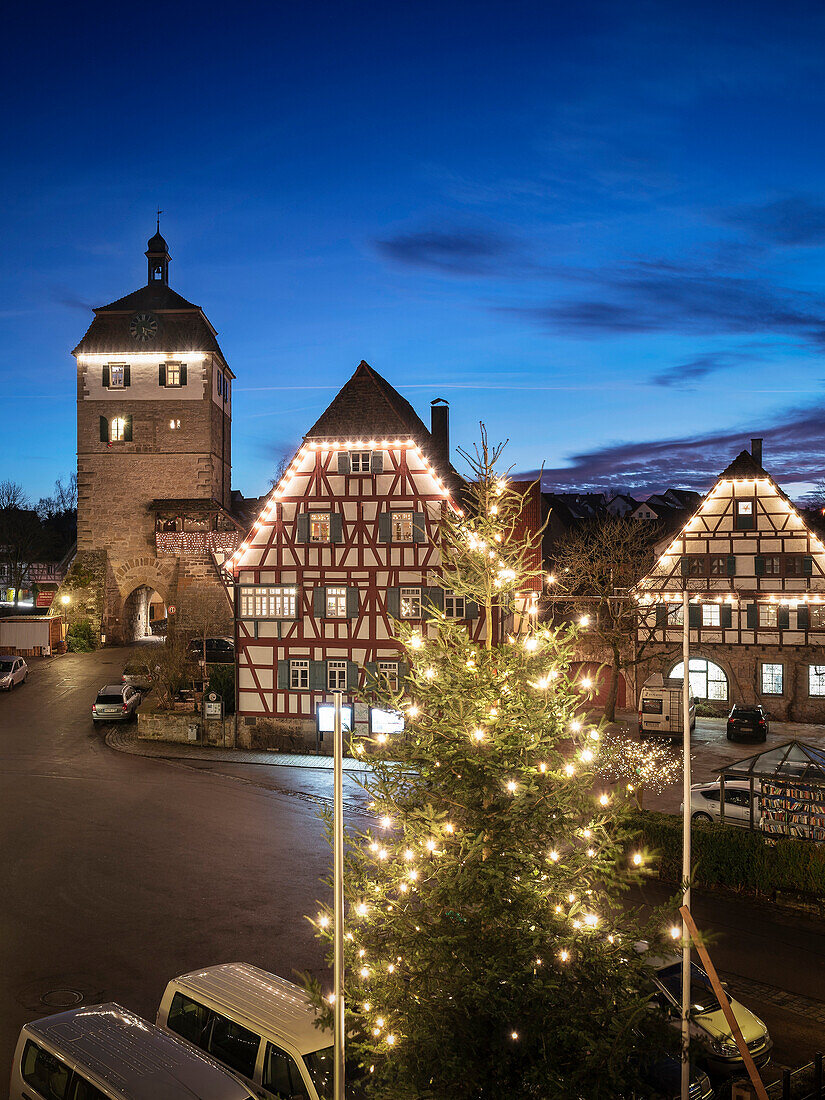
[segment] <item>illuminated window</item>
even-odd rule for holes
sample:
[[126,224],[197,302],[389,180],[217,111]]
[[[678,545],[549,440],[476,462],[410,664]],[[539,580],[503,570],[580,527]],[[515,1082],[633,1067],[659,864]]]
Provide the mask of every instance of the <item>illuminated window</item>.
[[170,430],[175,430],[180,429],[181,425],[180,419],[171,419],[169,423]]
[[759,627],[764,628],[777,628],[778,622],[778,607],[774,605],[759,604]]
[[170,362],[166,364],[166,380],[165,385],[168,387],[177,387],[181,386],[181,363]]
[[445,616],[449,618],[464,619],[466,616],[466,608],[465,597],[457,595],[451,591],[447,591],[444,598],[445,610]]
[[350,467],[351,473],[369,473],[371,466],[371,451],[354,451],[350,453]]
[[813,630],[821,630],[825,629],[825,606],[819,605],[809,605],[809,628]]
[[422,600],[421,589],[418,587],[401,587],[400,592],[400,619],[420,619],[422,616]]
[[762,689],[762,694],[783,695],[783,664],[775,664],[763,663],[761,667]]
[[809,668],[809,694],[812,696],[825,696],[825,665],[811,665]]
[[683,626],[683,605],[680,603],[674,605],[668,606],[667,613],[668,626]]
[[392,542],[413,542],[413,512],[392,512],[391,531]]
[[735,523],[736,530],[753,530],[755,526],[754,501],[750,500],[736,500]]
[[115,417],[110,421],[109,436],[110,442],[117,442],[124,441],[126,432],[126,420],[122,417]]
[[702,625],[709,627],[718,627],[722,624],[720,615],[721,609],[719,604],[702,604]]
[[[691,658],[689,664],[689,679],[690,691],[697,699],[706,700],[725,701],[728,697],[728,680],[723,670],[713,662],[703,658]],[[675,665],[670,673],[670,679],[684,680],[684,666],[682,661]]]
[[344,618],[347,614],[347,587],[334,587],[328,586],[326,589],[326,616],[332,618]]
[[399,678],[398,661],[378,661],[378,676],[384,680],[388,689],[394,692],[398,690]]
[[325,543],[330,542],[330,512],[322,513],[310,513],[310,542],[317,543]]
[[347,660],[327,660],[327,688],[330,690],[347,690]]
[[274,587],[241,587],[240,592],[240,618],[295,619],[297,607],[297,588],[288,586],[276,586]]
[[125,365],[117,364],[112,364],[109,368],[109,388],[123,388],[125,385]]
[[309,688],[309,660],[296,659],[292,659],[289,664],[290,674],[290,688],[294,690],[305,690]]
[[764,575],[779,576],[780,572],[780,560],[779,556],[768,556],[763,558],[764,566]]

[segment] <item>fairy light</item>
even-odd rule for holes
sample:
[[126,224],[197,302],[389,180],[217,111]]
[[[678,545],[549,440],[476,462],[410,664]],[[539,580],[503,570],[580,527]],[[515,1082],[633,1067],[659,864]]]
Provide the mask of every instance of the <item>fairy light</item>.
[[568,950],[563,948],[559,952],[559,959],[563,962],[567,962],[569,959],[569,954]]
[[392,820],[389,816],[383,815],[380,820],[380,823],[383,828],[390,828],[392,825]]
[[365,903],[361,902],[356,907],[356,911],[359,916],[364,916],[368,913],[368,908]]
[[431,666],[424,671],[424,675],[427,680],[432,680],[436,675],[436,671]]
[[593,752],[589,749],[584,749],[581,754],[581,758],[583,762],[588,763],[592,762],[594,758]]
[[519,1037],[519,1033],[516,1031],[512,1031],[510,1034],[511,1039],[514,1041],[518,1041]]
[[643,856],[639,851],[633,854],[632,860],[633,864],[637,866],[641,865],[643,861]]
[[599,804],[602,806],[607,806],[610,800],[608,794],[602,793],[599,798]]
[[517,789],[517,783],[513,780],[507,781],[506,788],[509,793],[513,794]]
[[417,717],[420,713],[420,708],[415,704],[411,704],[405,709],[409,717],[413,718]]
[[556,862],[560,859],[559,852],[554,849],[549,852],[549,858],[552,862]]
[[418,633],[413,633],[409,639],[409,643],[410,648],[417,650],[421,648],[424,644],[423,637]]
[[681,929],[676,925],[672,925],[669,930],[670,937],[675,940],[679,938],[681,934]]
[[479,727],[473,730],[472,736],[475,741],[480,742],[485,739],[485,733],[483,729]]
[[590,616],[585,614],[585,615],[580,616],[579,620],[579,624],[583,627],[587,627],[590,623]]
[[325,929],[330,926],[330,920],[329,915],[323,914],[318,917],[317,923],[320,927]]
[[564,768],[564,772],[567,777],[572,777],[575,773],[575,767],[571,764],[567,763]]
[[586,677],[581,680],[581,684],[584,689],[591,689],[593,681],[588,677]]

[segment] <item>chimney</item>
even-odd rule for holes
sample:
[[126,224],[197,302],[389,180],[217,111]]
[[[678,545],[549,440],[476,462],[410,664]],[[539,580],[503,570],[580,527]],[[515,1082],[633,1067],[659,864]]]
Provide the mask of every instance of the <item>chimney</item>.
[[435,463],[440,467],[446,468],[450,460],[449,431],[449,405],[446,400],[439,398],[431,401],[431,432],[434,453],[432,457]]
[[763,439],[760,437],[751,439],[751,456],[758,465],[762,466],[762,447]]

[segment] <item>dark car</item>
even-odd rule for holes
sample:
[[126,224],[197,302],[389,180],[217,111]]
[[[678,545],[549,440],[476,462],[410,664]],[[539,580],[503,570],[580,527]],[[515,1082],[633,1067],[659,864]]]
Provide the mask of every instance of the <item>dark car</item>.
[[767,712],[759,705],[752,706],[734,705],[728,717],[727,724],[727,740],[732,741],[750,741],[765,742],[769,727]]
[[[664,1100],[681,1100],[681,1063],[677,1057],[665,1056],[647,1068],[644,1074],[645,1079],[651,1091],[648,1097]],[[713,1100],[715,1092],[707,1073],[691,1062],[689,1096],[690,1100]]]
[[204,660],[204,649],[206,663],[234,663],[235,649],[233,639],[224,637],[207,637],[204,642],[203,637],[195,637],[188,643],[188,652],[190,657],[199,661]]

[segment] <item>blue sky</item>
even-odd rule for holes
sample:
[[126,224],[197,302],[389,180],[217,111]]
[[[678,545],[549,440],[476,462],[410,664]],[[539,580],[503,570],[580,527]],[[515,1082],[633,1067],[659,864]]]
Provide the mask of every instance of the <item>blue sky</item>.
[[233,484],[249,496],[263,492],[283,451],[292,449],[363,357],[413,401],[426,421],[432,397],[450,400],[453,443],[470,445],[483,419],[493,439],[510,438],[509,460],[519,471],[545,466],[545,484],[562,489],[628,487],[643,495],[671,484],[703,487],[755,434],[765,437],[765,465],[793,493],[821,477],[825,455],[825,289],[825,9],[817,3],[535,2],[415,2],[408,4],[274,0],[268,4],[46,5],[6,16],[3,241],[0,359],[4,416],[3,472],[38,497],[75,464],[75,374],[70,351],[88,326],[91,309],[145,282],[144,246],[158,205],[172,256],[170,284],[206,310],[234,372]]

